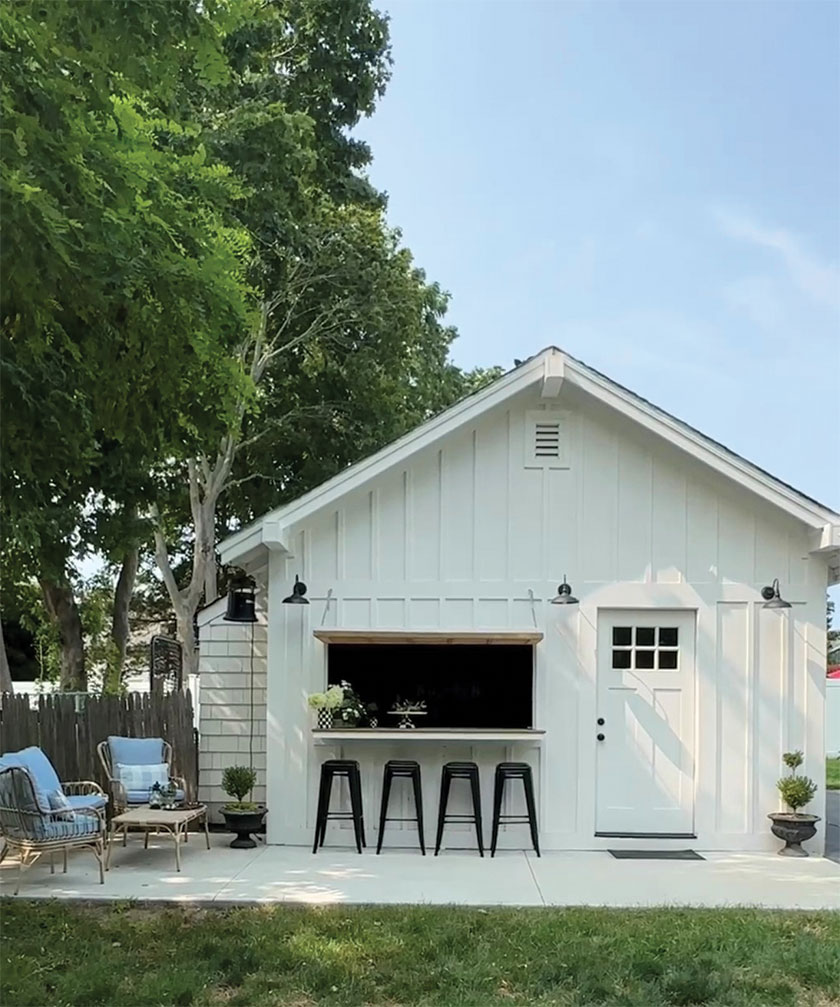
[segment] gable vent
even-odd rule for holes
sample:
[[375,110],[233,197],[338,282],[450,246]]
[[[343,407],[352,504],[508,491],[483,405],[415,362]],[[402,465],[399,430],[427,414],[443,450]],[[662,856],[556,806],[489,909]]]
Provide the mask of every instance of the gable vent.
[[525,468],[546,468],[559,469],[568,467],[568,439],[567,416],[563,410],[536,410],[527,413],[525,427],[524,462]]
[[538,459],[558,459],[561,453],[560,436],[560,425],[559,420],[546,422],[535,422],[534,427],[534,445],[533,449],[534,457]]

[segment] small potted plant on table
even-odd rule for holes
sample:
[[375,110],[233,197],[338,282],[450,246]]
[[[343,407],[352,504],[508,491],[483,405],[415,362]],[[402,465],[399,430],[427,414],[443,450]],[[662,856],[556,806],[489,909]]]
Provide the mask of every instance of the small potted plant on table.
[[336,718],[341,722],[338,726],[346,728],[355,728],[368,714],[365,706],[349,682],[343,680],[339,686],[331,688],[339,688],[342,693],[342,701],[335,713]]
[[803,761],[802,751],[784,753],[783,763],[791,770],[777,782],[777,788],[790,811],[770,813],[767,817],[772,821],[771,832],[785,842],[785,846],[778,851],[780,855],[796,857],[807,857],[808,853],[802,848],[801,843],[812,838],[816,833],[816,823],[820,820],[819,816],[801,813],[797,810],[807,805],[814,797],[818,788],[816,782],[805,776],[797,775],[796,771]]
[[230,843],[231,848],[248,849],[256,847],[256,843],[250,834],[261,827],[267,810],[265,806],[243,800],[251,792],[256,782],[257,775],[255,769],[244,766],[231,766],[224,770],[222,780],[222,789],[235,800],[228,803],[221,809],[228,829],[236,834],[236,838]]
[[316,713],[316,725],[319,730],[328,730],[332,728],[340,707],[344,701],[344,690],[339,686],[330,686],[324,693],[314,693],[308,696],[308,704]]

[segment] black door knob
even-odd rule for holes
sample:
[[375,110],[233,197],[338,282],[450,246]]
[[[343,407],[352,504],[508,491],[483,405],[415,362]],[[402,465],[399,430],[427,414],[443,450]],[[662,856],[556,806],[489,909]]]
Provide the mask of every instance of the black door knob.
[[604,741],[606,736],[602,733],[598,733],[596,737],[598,741]]
[[598,726],[602,726],[606,723],[603,717],[599,717],[597,720],[597,724]]

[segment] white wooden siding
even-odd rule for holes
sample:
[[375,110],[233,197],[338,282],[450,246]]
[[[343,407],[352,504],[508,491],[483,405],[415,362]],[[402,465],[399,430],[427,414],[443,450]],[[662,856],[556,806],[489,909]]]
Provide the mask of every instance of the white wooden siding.
[[418,456],[408,468],[392,471],[371,486],[345,497],[343,505],[296,529],[292,567],[306,566],[307,582],[314,588],[325,582],[376,586],[364,596],[369,599],[385,584],[463,585],[555,582],[564,570],[580,584],[624,582],[766,584],[776,577],[786,586],[806,584],[807,536],[794,521],[642,431],[611,423],[608,417],[581,409],[568,422],[570,469],[527,470],[523,455],[524,408],[500,411],[476,427]]
[[[272,552],[268,565],[268,724],[268,804],[283,807],[283,815],[268,816],[270,841],[305,842],[312,837],[317,765],[333,750],[313,747],[305,696],[325,684],[325,649],[311,634],[320,625],[346,628],[507,629],[539,627],[546,635],[536,652],[535,725],[548,731],[542,748],[408,746],[345,747],[362,761],[369,828],[375,823],[382,762],[396,755],[421,758],[429,835],[433,833],[440,763],[447,758],[476,758],[482,767],[483,787],[491,786],[493,764],[503,758],[526,758],[536,766],[545,847],[594,846],[595,627],[599,608],[682,608],[697,611],[696,814],[698,845],[721,848],[772,847],[765,815],[779,806],[775,789],[783,749],[804,748],[808,775],[822,779],[824,681],[819,674],[824,645],[825,564],[808,554],[807,532],[799,523],[671,446],[579,395],[563,401],[568,469],[526,467],[527,414],[542,404],[533,393],[524,393],[465,428],[290,530],[291,556]],[[794,609],[777,612],[762,609],[759,588],[777,576]],[[581,601],[580,609],[564,609],[549,603],[565,573]],[[310,607],[282,606],[296,572],[309,584]],[[204,660],[219,674],[218,661],[234,656],[209,654]],[[220,754],[213,742],[203,739],[210,762]],[[223,705],[207,700],[207,723]],[[822,789],[812,810],[821,815]],[[227,702],[238,718],[242,704]]]
[[227,766],[248,764],[250,750],[258,776],[253,800],[264,803],[266,796],[265,780],[266,760],[266,656],[267,634],[264,620],[254,625],[253,676],[253,737],[251,730],[251,625],[224,622],[225,599],[221,599],[199,616],[200,631],[199,784],[199,798],[209,806],[212,821],[221,821],[219,808],[230,799],[221,789],[222,772]]

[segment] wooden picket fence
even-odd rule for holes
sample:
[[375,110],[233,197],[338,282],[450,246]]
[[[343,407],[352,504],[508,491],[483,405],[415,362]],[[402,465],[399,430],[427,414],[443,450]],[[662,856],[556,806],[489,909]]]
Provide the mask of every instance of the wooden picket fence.
[[171,692],[131,693],[123,696],[66,694],[56,693],[37,697],[37,705],[31,706],[29,696],[4,693],[0,697],[0,753],[15,751],[31,745],[39,746],[51,760],[61,780],[93,780],[106,788],[106,778],[96,752],[96,745],[110,735],[136,737],[161,737],[172,744],[173,752],[173,774],[186,780],[188,799],[195,800],[198,792],[198,746],[190,691],[185,689]]

